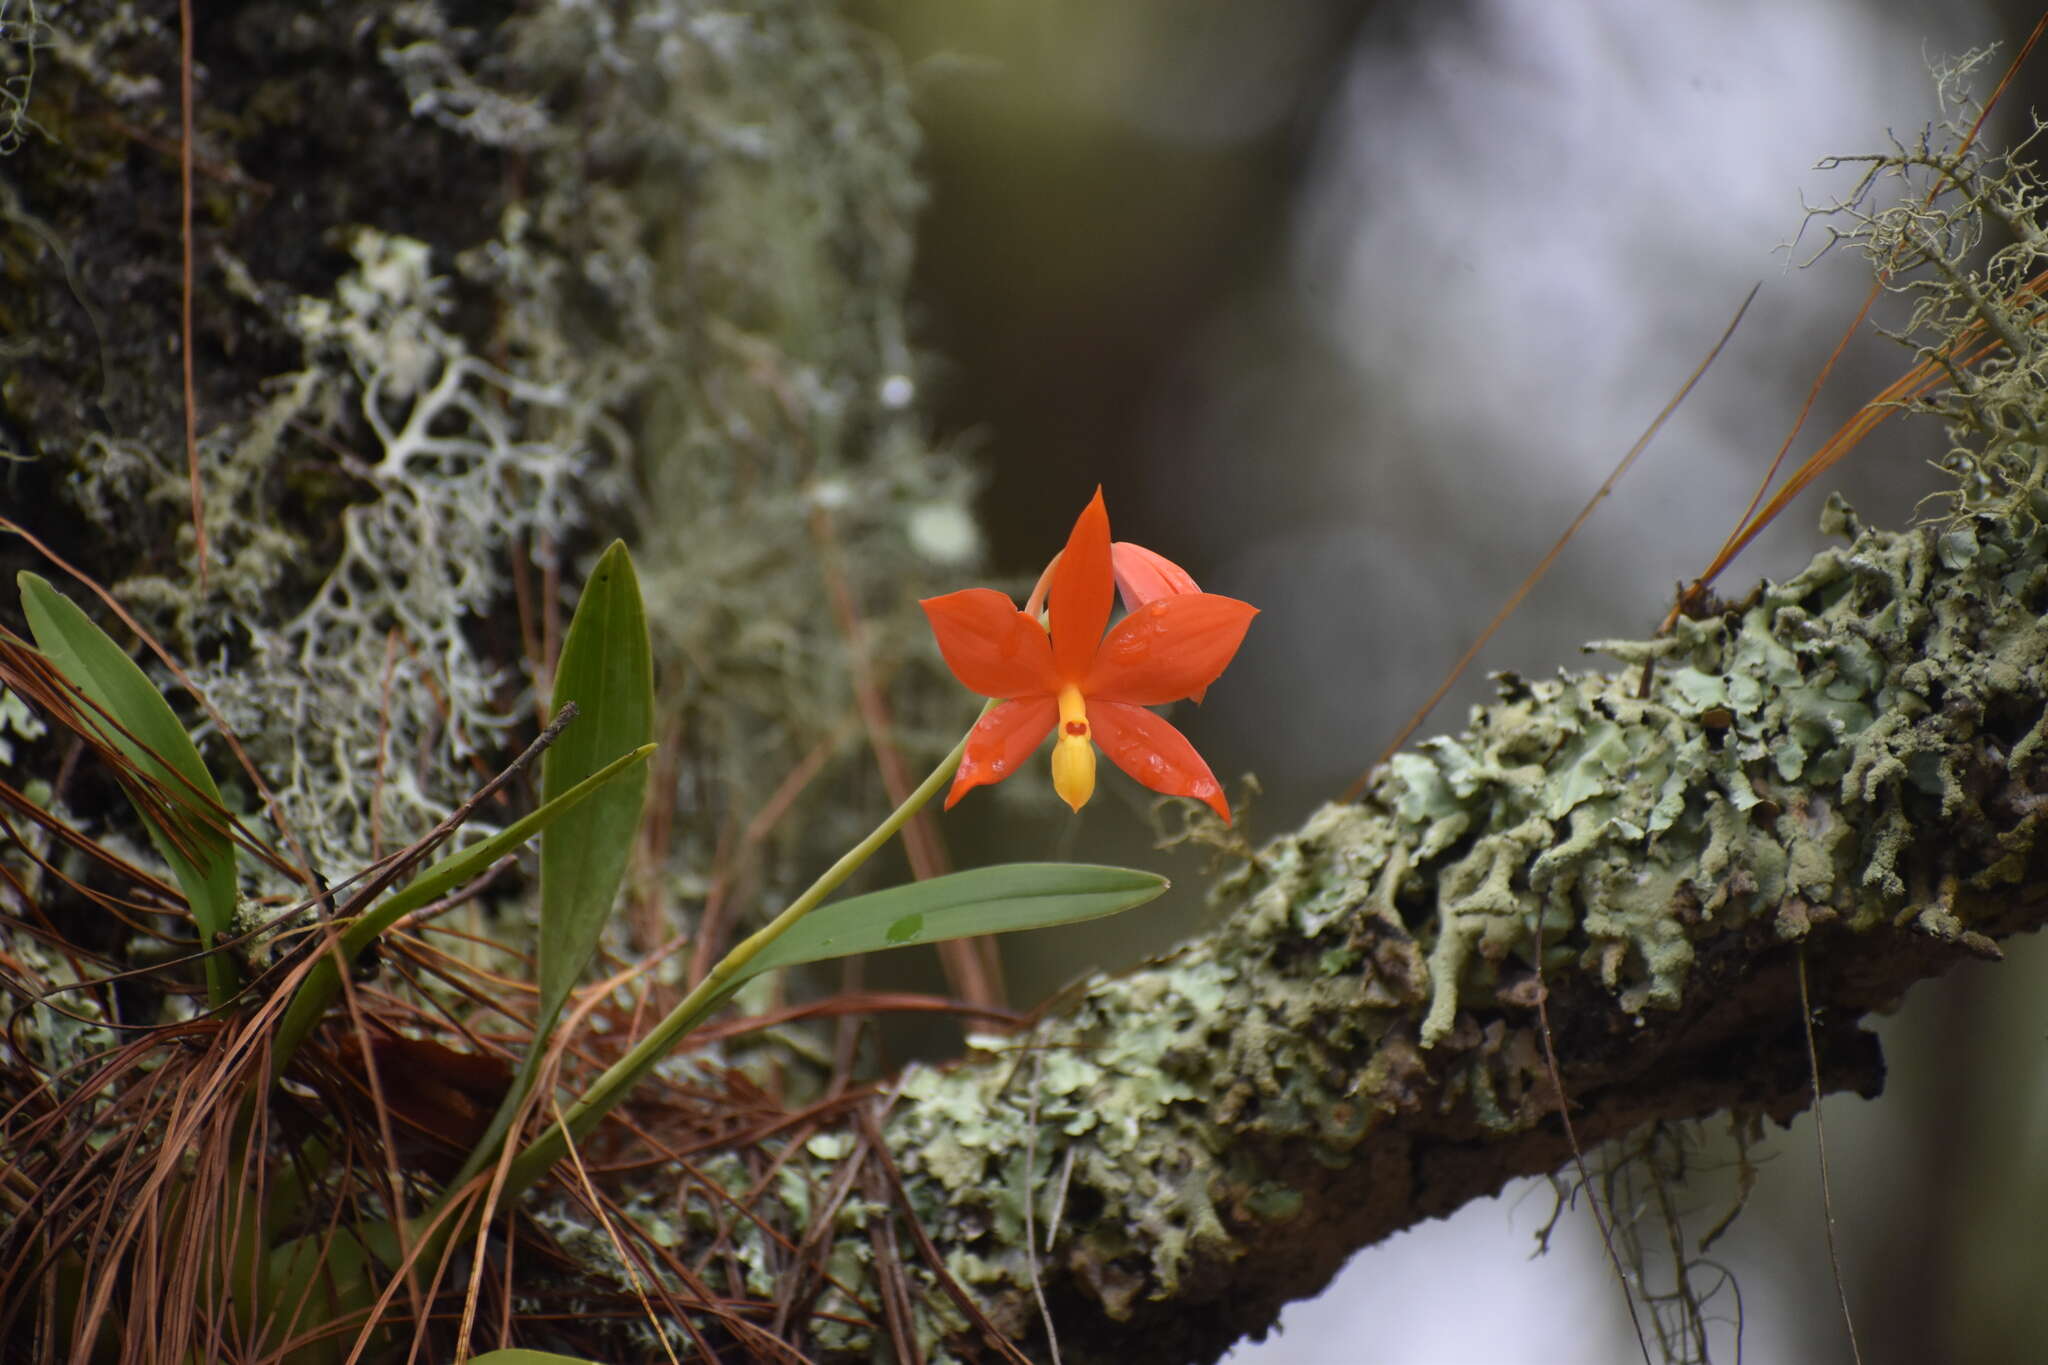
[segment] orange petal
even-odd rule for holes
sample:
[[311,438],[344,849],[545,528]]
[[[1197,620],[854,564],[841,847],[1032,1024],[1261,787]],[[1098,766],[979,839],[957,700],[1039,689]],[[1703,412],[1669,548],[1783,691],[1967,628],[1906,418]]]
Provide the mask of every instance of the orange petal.
[[984,715],[969,733],[963,759],[944,804],[948,810],[970,789],[1002,780],[1015,772],[1050,732],[1058,716],[1057,700],[1048,696],[1003,702]]
[[1113,574],[1125,611],[1134,611],[1151,601],[1170,596],[1199,593],[1200,589],[1190,574],[1174,562],[1143,546],[1130,542],[1113,542],[1111,549]]
[[1090,698],[1087,709],[1095,741],[1112,761],[1135,780],[1157,792],[1203,800],[1228,824],[1231,815],[1218,781],[1187,739],[1171,724],[1141,707]]
[[1104,639],[1082,688],[1091,704],[1098,699],[1149,706],[1196,696],[1218,677],[1234,656],[1257,609],[1243,602],[1218,595],[1197,593],[1157,599],[1130,614]]
[[1053,656],[1060,678],[1077,681],[1087,673],[1108,619],[1114,593],[1111,565],[1109,523],[1100,487],[1079,517],[1054,568],[1049,600]]
[[1056,691],[1051,648],[1045,631],[1034,619],[1018,611],[1006,595],[990,589],[969,589],[921,600],[944,660],[959,681],[971,690],[989,697],[1014,697]]

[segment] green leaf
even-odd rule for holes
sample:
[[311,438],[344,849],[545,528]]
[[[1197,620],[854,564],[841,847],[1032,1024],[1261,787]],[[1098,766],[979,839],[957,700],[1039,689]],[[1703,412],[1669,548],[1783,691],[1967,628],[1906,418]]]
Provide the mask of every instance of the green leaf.
[[[615,541],[604,553],[586,581],[560,654],[552,709],[574,702],[580,713],[543,757],[542,795],[552,800],[618,757],[652,741],[653,692],[651,652],[637,579],[624,543]],[[565,1000],[590,960],[612,908],[639,825],[647,787],[644,767],[558,820],[542,839],[540,930],[538,961],[539,1011],[530,1050],[539,1053]]]
[[1075,923],[1123,911],[1157,898],[1169,885],[1167,879],[1145,871],[1083,864],[1018,863],[964,871],[820,906],[762,949],[732,977],[733,987],[767,970],[884,949],[978,935]]
[[[197,750],[165,698],[126,653],[65,596],[39,576],[25,570],[18,575],[23,607],[37,646],[83,694],[129,733],[123,734],[90,709],[80,708],[81,719],[157,784],[169,809],[124,782],[157,850],[171,868],[191,908],[203,948],[209,948],[230,926],[237,905],[234,848],[224,828],[220,795]],[[221,954],[206,958],[210,997],[217,1005],[233,994],[234,966]]]
[[[567,1133],[585,1133],[684,1036],[706,1018],[745,981],[770,969],[862,952],[987,933],[1054,926],[1106,916],[1153,900],[1170,885],[1162,876],[1130,869],[1076,864],[1012,864],[963,872],[818,907],[778,932],[773,924],[733,949],[711,974],[585,1092],[563,1117],[514,1156],[502,1188],[508,1199],[530,1187],[565,1149]],[[473,1153],[471,1167],[482,1168]]]
[[482,1355],[470,1357],[465,1365],[603,1365],[599,1362],[553,1353],[520,1348],[507,1348],[488,1352]]
[[[351,960],[402,916],[427,904],[485,870],[496,859],[551,826],[556,820],[651,756],[656,746],[648,744],[622,757],[494,835],[434,863],[402,889],[371,908],[343,930],[339,946],[343,961]],[[324,957],[309,973],[288,1008],[273,1039],[273,1076],[281,1074],[290,1056],[331,1002],[339,983],[332,957]]]
[[[546,1042],[568,996],[593,955],[622,880],[644,804],[647,776],[641,767],[557,821],[542,839],[540,930],[537,956],[539,1003],[528,1051],[499,1107],[450,1188],[458,1188],[491,1159],[527,1098],[546,1052]],[[585,584],[558,660],[553,711],[573,701],[579,712],[543,757],[542,792],[552,800],[622,753],[650,744],[653,728],[652,659],[637,579],[624,544],[616,541],[604,552]]]
[[[359,951],[403,914],[426,905],[481,872],[509,850],[542,833],[583,802],[646,761],[657,747],[648,743],[618,757],[571,788],[547,800],[542,806],[491,836],[434,863],[401,890],[363,916],[343,934],[343,951]],[[631,778],[644,784],[644,773]]]

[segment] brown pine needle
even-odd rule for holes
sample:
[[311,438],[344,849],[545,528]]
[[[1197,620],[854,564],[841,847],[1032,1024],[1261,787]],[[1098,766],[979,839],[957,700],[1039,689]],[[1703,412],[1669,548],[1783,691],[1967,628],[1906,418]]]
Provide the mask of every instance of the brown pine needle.
[[193,75],[193,18],[191,0],[179,0],[180,36],[180,107],[181,125],[180,162],[180,232],[182,253],[181,332],[184,432],[190,484],[191,506],[200,593],[206,590],[208,558],[201,475],[197,438],[197,407],[193,342],[194,257],[192,224],[194,160]]

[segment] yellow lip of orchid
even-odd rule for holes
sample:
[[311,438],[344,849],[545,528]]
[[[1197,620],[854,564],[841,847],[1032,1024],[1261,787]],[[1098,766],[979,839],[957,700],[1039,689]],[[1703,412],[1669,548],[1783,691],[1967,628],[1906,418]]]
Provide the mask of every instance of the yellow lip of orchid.
[[1085,701],[1078,687],[1070,685],[1063,688],[1057,697],[1058,717],[1052,761],[1054,791],[1077,813],[1092,795],[1095,784],[1095,750],[1086,716]]
[[[1001,701],[975,725],[946,803],[949,809],[968,789],[1004,779],[1058,726],[1052,762],[1055,790],[1077,812],[1093,793],[1098,745],[1125,772],[1152,790],[1201,799],[1227,821],[1229,808],[1211,771],[1180,732],[1146,708],[1201,695],[1232,659],[1256,609],[1235,599],[1200,592],[1185,570],[1144,547],[1110,541],[1107,514],[1099,488],[1022,612],[1003,593],[973,588],[922,601],[944,659],[963,686]],[[1130,613],[1105,635],[1113,599],[1121,588]],[[1050,619],[1040,624],[1039,606],[1048,607]]]

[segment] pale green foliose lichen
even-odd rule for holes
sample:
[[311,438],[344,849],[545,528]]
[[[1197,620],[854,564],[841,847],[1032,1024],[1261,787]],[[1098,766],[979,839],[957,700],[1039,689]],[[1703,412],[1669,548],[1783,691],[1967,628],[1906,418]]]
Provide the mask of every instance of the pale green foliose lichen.
[[[1938,561],[1934,531],[1862,535],[1726,614],[1682,622],[1664,639],[1597,645],[1624,668],[1530,683],[1509,677],[1462,733],[1422,744],[1380,772],[1360,805],[1328,807],[1218,887],[1232,914],[1214,933],[1152,969],[1090,982],[1080,1000],[1034,1034],[987,1044],[993,1056],[950,1071],[914,1069],[905,1076],[889,1139],[910,1177],[913,1203],[961,1278],[1026,1325],[1030,1268],[1020,1248],[1022,1200],[1034,1198],[1041,1270],[1075,1276],[1114,1318],[1177,1293],[1191,1267],[1240,1255],[1239,1229],[1298,1210],[1301,1194],[1250,1155],[1276,1140],[1300,1143],[1322,1165],[1343,1167],[1380,1122],[1412,1103],[1417,1076],[1449,1064],[1442,1091],[1481,1131],[1514,1132],[1549,1111],[1542,1059],[1529,1029],[1502,1027],[1502,1006],[1527,1011],[1540,927],[1545,973],[1593,980],[1624,1013],[1649,1014],[1681,1004],[1699,945],[1725,933],[1796,937],[1826,919],[1852,931],[1886,925],[1930,890],[1906,870],[1961,851],[1912,849],[1916,811],[1949,819],[1974,795],[1968,767],[1982,744],[2040,751],[2048,679],[2048,533],[2007,536],[1986,520],[1968,566]],[[1975,880],[1994,883],[2026,850],[2012,843],[1980,853]],[[1921,931],[1952,938],[1963,926],[1921,915]],[[1829,522],[1846,531],[1854,519],[1834,506]]]

